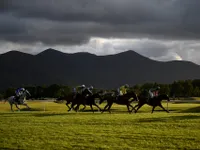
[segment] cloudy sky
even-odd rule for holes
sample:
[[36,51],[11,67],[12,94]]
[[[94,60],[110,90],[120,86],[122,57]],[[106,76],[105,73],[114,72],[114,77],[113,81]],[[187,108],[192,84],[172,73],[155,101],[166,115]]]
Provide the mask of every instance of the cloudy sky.
[[12,0],[0,0],[0,54],[12,50],[17,50],[32,54],[36,54],[50,47],[59,50],[63,52],[72,53],[83,51],[99,55],[104,55],[113,54],[129,50],[133,50],[152,59],[165,61],[172,60],[188,60],[200,64],[200,0],[97,0]]

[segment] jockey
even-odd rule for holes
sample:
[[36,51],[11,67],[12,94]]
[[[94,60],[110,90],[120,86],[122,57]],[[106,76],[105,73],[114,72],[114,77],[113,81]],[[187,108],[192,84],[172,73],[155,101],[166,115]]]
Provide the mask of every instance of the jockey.
[[151,88],[149,91],[149,95],[150,97],[148,98],[152,98],[158,96],[160,88],[159,86],[155,88]]
[[89,93],[85,96],[87,97],[93,95],[92,89],[93,91],[93,86],[89,86],[91,87],[84,88],[82,92],[83,93],[86,89]]
[[127,94],[127,89],[130,87],[128,86],[130,85],[126,84],[122,86],[118,89],[118,91],[120,96]]
[[82,94],[82,93],[86,88],[87,87],[83,84],[84,85],[80,85],[74,88],[73,91],[75,95],[74,97],[75,99],[77,94]]
[[93,86],[91,86],[87,88],[90,94],[93,95],[92,89],[93,91]]
[[78,86],[74,88],[74,93],[78,93],[81,94],[84,90],[86,87],[84,84],[79,86]]
[[15,100],[18,101],[19,101],[20,96],[22,95],[25,90],[24,88],[18,88],[15,92],[16,96],[15,94]]

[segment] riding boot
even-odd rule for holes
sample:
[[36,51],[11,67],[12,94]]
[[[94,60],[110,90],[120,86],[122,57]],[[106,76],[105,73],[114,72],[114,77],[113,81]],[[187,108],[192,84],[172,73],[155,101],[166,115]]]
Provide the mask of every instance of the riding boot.
[[15,100],[18,104],[20,103],[19,100],[19,96],[17,96],[16,95]]
[[151,99],[150,95],[147,99],[147,103],[151,102],[150,101],[150,97]]
[[120,95],[117,95],[116,97],[116,101],[118,101],[120,97]]

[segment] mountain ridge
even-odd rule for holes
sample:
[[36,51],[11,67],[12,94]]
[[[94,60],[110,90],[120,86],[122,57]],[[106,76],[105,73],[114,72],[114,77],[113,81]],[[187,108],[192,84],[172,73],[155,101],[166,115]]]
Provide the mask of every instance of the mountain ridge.
[[0,78],[3,80],[0,80],[0,89],[7,88],[11,86],[16,87],[23,85],[39,85],[62,84],[73,86],[80,84],[92,85],[99,88],[112,88],[117,87],[123,84],[127,83],[131,85],[149,82],[168,83],[172,82],[175,80],[196,79],[200,78],[200,66],[192,62],[186,61],[169,61],[165,62],[159,61],[154,60],[141,55],[134,51],[130,50],[116,54],[100,56],[92,54],[85,52],[77,53],[73,54],[65,53],[50,48],[42,52],[35,55],[20,52],[16,51],[11,51],[0,55],[0,65],[1,71]]
[[194,64],[200,66],[200,65],[195,63],[191,61],[183,60],[171,60],[167,61],[155,60],[138,53],[133,50],[129,50],[122,52],[117,53],[115,54],[101,55],[97,55],[92,53],[86,52],[82,52],[68,53],[62,52],[58,50],[50,48],[46,49],[40,52],[41,53],[33,54],[27,53],[15,50],[13,50],[0,54],[0,57],[4,55],[16,54],[20,55],[20,54],[32,56],[39,56],[45,54],[46,56],[46,53],[56,53],[54,54],[58,53],[68,55],[87,55],[87,54],[92,56],[101,57],[113,56],[128,55],[138,55],[139,57],[143,57],[143,58],[151,60],[157,62],[165,63],[176,62],[186,62]]

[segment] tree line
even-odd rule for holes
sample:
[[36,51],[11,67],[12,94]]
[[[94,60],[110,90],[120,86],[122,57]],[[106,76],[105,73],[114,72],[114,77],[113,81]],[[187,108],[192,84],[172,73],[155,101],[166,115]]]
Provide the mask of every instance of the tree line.
[[[175,81],[171,84],[148,83],[142,84],[137,84],[133,86],[130,87],[130,90],[132,90],[138,94],[145,90],[147,91],[151,88],[153,88],[159,86],[161,87],[160,91],[161,95],[163,93],[167,94],[171,97],[200,97],[200,79],[196,79],[194,80],[181,80]],[[46,86],[22,86],[25,88],[31,93],[31,98],[35,99],[54,98],[58,97],[65,96],[72,92],[73,87],[71,87],[66,85],[52,84],[54,85]],[[15,94],[15,92],[16,88],[12,87],[11,87],[1,92],[0,95],[0,99],[6,98]],[[94,89],[96,91],[103,90],[105,89]],[[115,90],[117,89],[110,89],[107,91]]]

